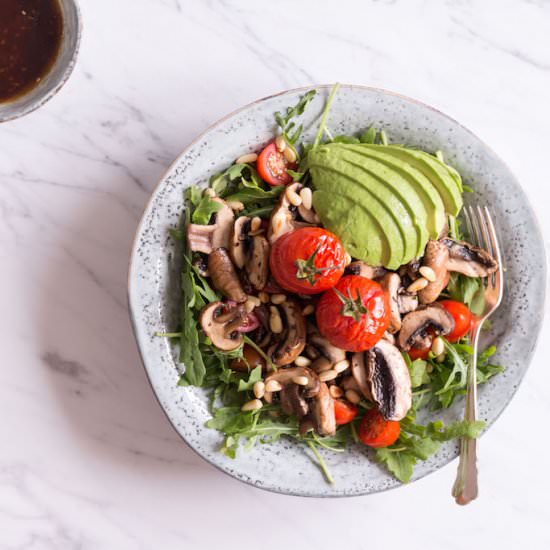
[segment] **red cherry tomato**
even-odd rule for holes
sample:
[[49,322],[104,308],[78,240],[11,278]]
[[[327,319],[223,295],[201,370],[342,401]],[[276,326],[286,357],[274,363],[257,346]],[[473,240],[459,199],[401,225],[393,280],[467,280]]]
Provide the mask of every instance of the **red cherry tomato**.
[[408,352],[409,357],[413,361],[417,359],[427,359],[429,353],[431,349],[431,346],[432,342],[430,339],[430,343],[427,347],[423,348],[411,348]]
[[288,169],[296,169],[296,163],[289,163],[281,152],[277,148],[274,142],[270,142],[262,151],[259,155],[256,164],[257,171],[261,178],[271,186],[285,185],[292,182],[292,177],[285,171]]
[[362,443],[371,447],[376,448],[386,447],[392,445],[398,439],[400,432],[400,423],[396,421],[392,421],[386,420],[378,410],[374,408],[367,412],[361,421],[358,433],[358,436]]
[[452,316],[456,325],[453,330],[446,338],[449,342],[455,342],[462,338],[469,332],[473,319],[473,315],[466,305],[460,302],[452,300],[444,300],[439,302]]
[[327,291],[321,296],[316,309],[316,318],[318,327],[322,335],[334,345],[342,349],[355,352],[370,349],[381,339],[389,324],[390,318],[390,308],[388,298],[379,284],[367,278],[356,275],[343,276],[335,287]]
[[323,229],[315,227],[307,227],[288,232],[277,239],[271,250],[270,259],[270,269],[275,280],[283,288],[294,293],[305,294],[316,294],[333,287],[343,275],[345,266],[345,249],[337,237],[331,233]]
[[357,407],[352,404],[346,400],[337,399],[334,400],[335,420],[337,425],[341,425],[346,424],[350,422],[354,419],[357,414]]

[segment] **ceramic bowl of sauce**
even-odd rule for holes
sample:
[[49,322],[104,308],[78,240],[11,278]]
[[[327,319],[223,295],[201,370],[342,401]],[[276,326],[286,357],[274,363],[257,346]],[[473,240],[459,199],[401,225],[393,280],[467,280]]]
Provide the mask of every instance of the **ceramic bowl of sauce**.
[[79,46],[81,31],[81,19],[79,9],[75,0],[0,0],[0,123],[28,114],[41,106],[54,96],[69,78],[75,64]]

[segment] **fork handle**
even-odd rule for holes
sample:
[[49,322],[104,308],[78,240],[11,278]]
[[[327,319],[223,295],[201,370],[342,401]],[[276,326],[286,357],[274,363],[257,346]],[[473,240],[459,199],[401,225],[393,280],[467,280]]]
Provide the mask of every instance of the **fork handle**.
[[[477,440],[471,438],[465,437],[460,440],[460,456],[456,479],[452,490],[452,494],[455,498],[456,504],[465,505],[477,498],[478,493],[477,449]],[[477,383],[476,376],[479,332],[480,323],[476,323],[471,332],[471,340],[473,343],[473,352],[467,374],[467,384],[465,413],[464,418],[468,421],[475,421],[477,418]]]

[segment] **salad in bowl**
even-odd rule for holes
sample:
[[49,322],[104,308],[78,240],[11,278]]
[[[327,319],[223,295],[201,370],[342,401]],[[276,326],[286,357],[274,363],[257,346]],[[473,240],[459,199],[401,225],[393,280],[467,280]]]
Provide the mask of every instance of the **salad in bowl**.
[[[175,332],[159,333],[179,347],[180,392],[191,386],[208,388],[211,417],[206,426],[224,433],[220,452],[231,457],[286,437],[308,447],[329,483],[335,481],[319,449],[343,454],[354,443],[374,450],[369,455],[403,483],[410,479],[415,465],[433,455],[444,441],[462,437],[477,438],[485,423],[462,420],[444,424],[437,414],[465,392],[468,366],[473,349],[469,341],[470,328],[483,309],[483,279],[502,268],[488,252],[470,243],[459,221],[464,194],[471,191],[439,152],[432,153],[393,142],[373,125],[354,135],[333,135],[326,124],[337,89],[335,85],[327,101],[313,141],[302,141],[300,119],[315,95],[315,89],[303,94],[296,105],[274,115],[278,130],[260,150],[244,153],[222,172],[212,177],[206,190],[193,185],[184,190],[182,223],[170,231],[182,258],[181,282],[182,306],[179,326]],[[477,358],[477,382],[483,384],[504,369],[491,361],[496,347],[488,346]],[[419,422],[420,410],[430,410],[429,421]]]

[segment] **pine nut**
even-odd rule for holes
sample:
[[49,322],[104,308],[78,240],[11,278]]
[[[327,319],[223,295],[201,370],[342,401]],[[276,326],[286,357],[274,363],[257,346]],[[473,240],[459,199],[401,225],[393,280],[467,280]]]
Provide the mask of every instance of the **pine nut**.
[[263,303],[267,303],[271,300],[270,299],[269,295],[265,292],[260,292],[258,296],[262,304]]
[[342,397],[344,393],[342,389],[339,386],[333,385],[329,388],[330,393],[333,398],[337,399]]
[[280,304],[281,304],[286,301],[286,295],[282,294],[272,294],[270,298],[272,303],[277,305]]
[[436,357],[436,361],[439,363],[442,363],[445,359],[445,353],[442,353]]
[[288,163],[295,163],[297,159],[297,158],[296,154],[292,147],[289,146],[284,148],[283,154]]
[[253,217],[251,221],[250,228],[252,232],[257,231],[259,230],[262,224],[262,220],[261,218],[256,216],[257,217]]
[[252,302],[257,307],[259,307],[261,305],[261,301],[258,296],[248,295],[247,300],[248,301]]
[[280,334],[283,330],[283,326],[281,317],[277,308],[271,305],[270,312],[270,317],[269,322],[271,331],[275,334]]
[[303,308],[302,313],[305,316],[307,316],[311,314],[315,311],[315,309],[313,305],[309,304]]
[[338,373],[340,373],[348,369],[349,365],[349,361],[347,360],[342,360],[337,362],[337,363],[333,365],[333,369]]
[[269,380],[265,385],[265,391],[268,392],[276,392],[281,391],[283,387],[278,381],[274,380]]
[[302,204],[306,210],[310,210],[312,207],[312,192],[310,188],[306,187],[305,187],[300,190],[300,195],[302,199]]
[[210,188],[208,188],[204,190],[204,196],[210,197],[211,198],[216,197],[216,193],[214,189]]
[[248,299],[247,299],[245,303],[244,304],[245,311],[248,313],[251,313],[254,309],[256,306],[254,302]]
[[433,341],[432,345],[431,350],[435,356],[440,356],[438,355],[444,354],[445,350],[444,340],[440,337],[436,337]]
[[235,164],[243,164],[252,163],[256,161],[258,157],[259,156],[255,153],[249,153],[251,154],[246,154],[238,158],[235,162]]
[[243,412],[250,411],[259,410],[263,406],[262,402],[258,399],[254,399],[252,400],[247,402],[241,407],[241,411],[245,411]]
[[331,369],[332,368],[332,364],[330,360],[325,357],[321,357],[317,359],[312,363],[311,367],[314,371],[318,373],[325,372]]
[[303,367],[307,367],[311,364],[311,360],[308,358],[304,356],[297,356],[294,362],[296,366]]
[[253,387],[253,392],[256,398],[260,399],[264,396],[265,392],[265,386],[264,382],[260,380],[260,381],[255,382],[254,386]]
[[329,381],[335,379],[338,375],[338,373],[333,369],[332,369],[322,372],[318,375],[320,381],[323,382]]
[[287,144],[285,138],[281,135],[280,135],[276,137],[275,142],[276,148],[277,148],[279,152],[283,152],[286,148]]
[[436,275],[434,271],[431,267],[427,266],[423,266],[419,268],[419,273],[426,279],[430,282],[434,282],[436,279]]
[[244,205],[242,202],[238,201],[227,201],[227,205],[233,210],[238,212],[244,210]]
[[422,277],[413,282],[407,289],[407,292],[411,293],[415,293],[423,289],[429,284],[428,280]]
[[307,376],[296,376],[292,378],[292,381],[296,384],[302,386],[306,386],[309,382],[309,380]]
[[361,401],[361,397],[358,392],[352,389],[348,389],[345,393],[345,396],[348,401],[353,404],[357,404]]
[[345,253],[345,265],[347,266],[351,263],[352,259],[350,254],[349,253]]
[[286,194],[286,196],[288,200],[291,204],[295,206],[299,206],[302,204],[302,200],[301,196],[294,191],[290,189],[287,189]]

